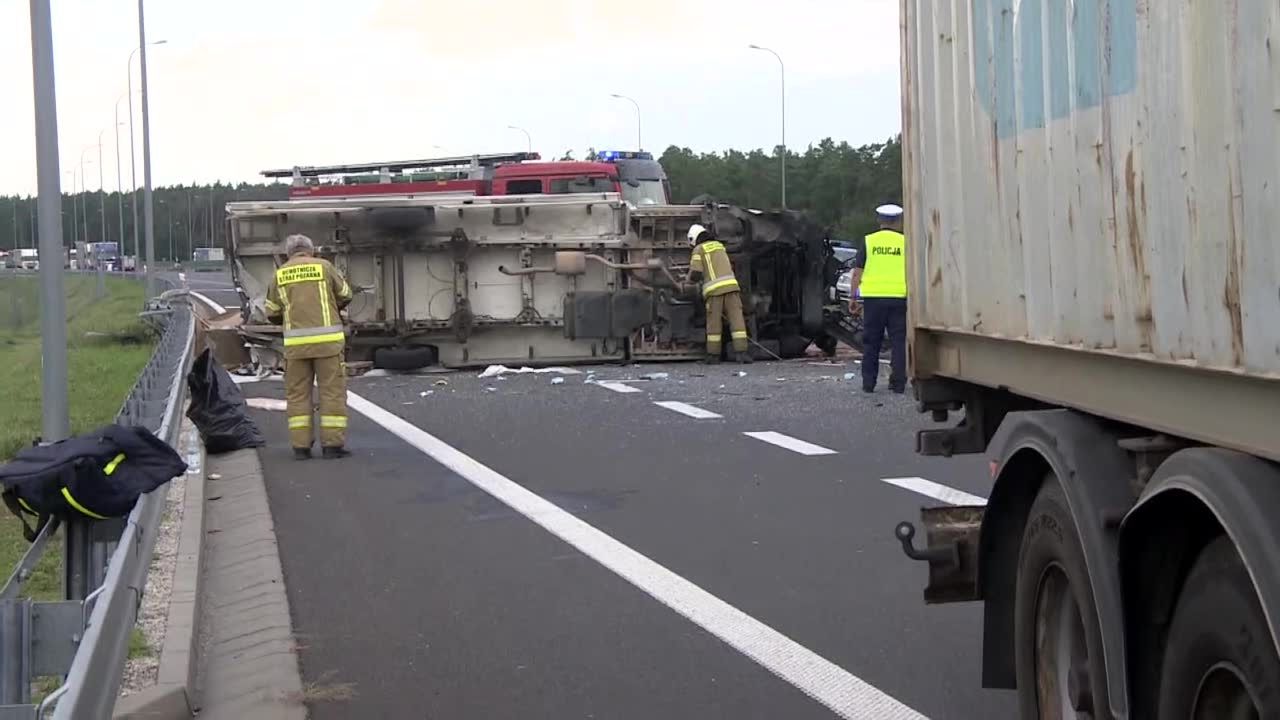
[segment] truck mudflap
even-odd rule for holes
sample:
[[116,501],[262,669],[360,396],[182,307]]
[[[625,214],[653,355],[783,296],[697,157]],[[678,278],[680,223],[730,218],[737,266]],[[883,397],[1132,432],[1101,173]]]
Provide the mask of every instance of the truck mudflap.
[[978,585],[978,564],[979,536],[986,506],[944,506],[921,509],[921,522],[925,529],[926,544],[924,549],[917,549],[913,543],[916,530],[910,522],[900,522],[895,529],[895,536],[901,542],[904,553],[911,559],[928,563],[929,569],[929,581],[923,592],[925,603],[932,604],[980,600]]

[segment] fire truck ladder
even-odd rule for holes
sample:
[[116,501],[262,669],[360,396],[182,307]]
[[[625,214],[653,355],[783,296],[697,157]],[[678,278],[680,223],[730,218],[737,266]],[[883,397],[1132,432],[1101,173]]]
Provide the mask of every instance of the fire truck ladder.
[[391,174],[417,170],[434,170],[451,167],[466,167],[473,171],[501,164],[541,159],[537,153],[517,152],[513,153],[495,153],[413,160],[321,166],[296,166],[286,169],[262,170],[261,175],[271,178],[292,178],[295,185],[302,183],[304,178],[348,174],[378,172],[384,182],[390,182]]

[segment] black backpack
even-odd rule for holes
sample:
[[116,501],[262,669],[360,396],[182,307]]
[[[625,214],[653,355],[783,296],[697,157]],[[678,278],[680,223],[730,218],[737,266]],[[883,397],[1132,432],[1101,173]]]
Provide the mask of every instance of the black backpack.
[[[187,470],[187,465],[175,451],[144,427],[113,425],[45,446],[32,447],[20,451],[10,463],[0,467],[4,504],[22,520],[25,536],[31,542],[51,515],[63,518],[79,515],[99,519],[127,516],[141,494],[154,490]],[[29,527],[26,515],[36,517],[36,528]]]

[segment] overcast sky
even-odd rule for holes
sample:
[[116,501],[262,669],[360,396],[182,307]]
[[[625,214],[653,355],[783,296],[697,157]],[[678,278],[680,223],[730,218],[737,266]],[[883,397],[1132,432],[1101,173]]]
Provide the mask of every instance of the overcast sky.
[[[507,125],[526,127],[536,152],[557,157],[567,149],[632,149],[636,141],[635,109],[610,93],[630,95],[641,105],[644,147],[659,152],[672,143],[699,151],[772,147],[780,138],[778,63],[771,55],[746,48],[751,43],[772,47],[786,61],[787,143],[794,150],[828,136],[858,145],[882,140],[900,131],[898,0],[645,0],[636,3],[595,0],[217,0],[149,0],[146,37],[168,43],[148,50],[154,182],[158,184],[255,180],[265,168],[523,150],[526,137]],[[97,141],[101,131],[106,186],[116,188],[113,111],[126,90],[126,61],[138,38],[136,3],[129,0],[52,0],[63,188],[84,152],[89,188],[98,188]],[[33,193],[36,185],[28,0],[0,0],[0,194]],[[129,183],[127,104],[120,102],[123,181]]]

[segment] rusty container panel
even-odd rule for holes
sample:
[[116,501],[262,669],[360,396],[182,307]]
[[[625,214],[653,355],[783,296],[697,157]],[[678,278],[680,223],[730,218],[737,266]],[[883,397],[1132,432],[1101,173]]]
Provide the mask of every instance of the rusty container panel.
[[[1280,2],[1256,0],[1217,3],[1180,0],[902,0],[904,159],[908,238],[912,248],[911,309],[915,338],[963,335],[1072,349],[1193,369],[1280,381],[1280,42]],[[964,377],[959,360],[925,370]]]

